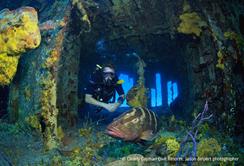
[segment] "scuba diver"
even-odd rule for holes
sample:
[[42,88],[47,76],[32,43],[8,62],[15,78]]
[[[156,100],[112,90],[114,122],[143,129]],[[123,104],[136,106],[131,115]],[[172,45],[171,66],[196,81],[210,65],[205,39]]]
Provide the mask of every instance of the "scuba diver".
[[[125,96],[124,91],[122,87],[123,80],[119,80],[117,75],[116,74],[114,66],[111,64],[107,64],[102,67],[99,65],[95,65],[97,66],[95,72],[93,72],[90,78],[88,86],[85,89],[85,102],[95,106],[99,108],[95,111],[99,113],[102,109],[106,109],[110,112],[114,112],[123,102],[125,100]],[[116,92],[118,93],[119,97],[116,103],[115,100],[115,96]]]

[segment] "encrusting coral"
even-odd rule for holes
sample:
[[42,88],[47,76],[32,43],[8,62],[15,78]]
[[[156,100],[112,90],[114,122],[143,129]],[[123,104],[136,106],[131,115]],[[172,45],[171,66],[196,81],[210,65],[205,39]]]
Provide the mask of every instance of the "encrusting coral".
[[193,34],[199,37],[202,31],[202,28],[205,24],[206,23],[202,21],[200,17],[196,12],[191,12],[193,13],[185,13],[181,15],[180,16],[181,23],[180,24],[178,28],[177,27],[178,32],[180,32],[186,34]]
[[197,156],[200,157],[212,157],[217,155],[221,150],[221,148],[216,139],[212,138],[208,139],[204,139],[200,141],[198,145]]
[[217,62],[216,67],[222,70],[224,69],[224,56],[222,51],[220,49],[217,54],[218,58],[218,64]]
[[31,88],[28,86],[27,85],[24,89],[24,96],[26,100],[30,101],[31,97],[32,97]]
[[45,146],[47,150],[50,149],[54,148],[58,146],[58,140],[57,142],[58,137],[57,126],[57,120],[58,110],[56,107],[56,85],[54,80],[52,79],[51,78],[51,74],[49,74],[45,79],[44,77],[41,83],[43,87],[43,89],[41,93],[41,116],[43,117],[46,127],[44,133],[44,140]]
[[165,143],[166,143],[167,147],[167,150],[168,156],[173,157],[175,157],[178,151],[179,151],[180,145],[176,140],[177,139],[173,138],[171,139],[167,139]]
[[45,148],[48,150],[52,149],[57,147],[64,136],[64,134],[62,130],[62,128],[58,127],[57,118],[59,111],[57,108],[56,104],[57,100],[57,79],[56,81],[58,65],[62,50],[63,43],[65,34],[65,27],[63,27],[57,34],[57,35],[55,39],[55,44],[48,57],[47,57],[42,65],[43,69],[46,70],[46,74],[42,76],[40,84],[41,84],[41,88],[42,88],[40,96],[41,111],[41,116],[44,122],[46,127],[44,131],[44,140]]
[[92,132],[92,128],[90,127],[86,128],[83,128],[79,129],[80,136],[84,137],[88,137],[91,136]]
[[176,139],[175,136],[170,134],[171,133],[167,133],[163,135],[162,135],[156,139],[152,145],[146,150],[149,152],[150,152],[154,151],[156,155],[158,155],[164,157],[176,157],[177,153],[178,152],[180,148],[180,144],[179,143]]
[[225,31],[224,36],[225,38],[230,40],[234,40],[237,44],[239,48],[240,48],[244,47],[244,40],[241,35],[238,35],[237,33],[230,31],[226,32]]
[[131,1],[129,0],[113,0],[113,2],[112,11],[116,18],[117,17],[118,17],[125,14],[126,13],[130,13],[131,8],[132,4],[131,6]]
[[57,64],[60,58],[61,53],[62,49],[63,42],[64,38],[64,29],[63,29],[61,30],[60,30],[55,40],[55,46],[50,52],[50,56],[48,57],[43,65],[44,68],[50,68],[55,67],[59,64]]
[[86,29],[85,32],[90,32],[91,28],[91,23],[89,19],[88,14],[85,8],[84,7],[83,2],[79,0],[72,0],[72,5],[77,7],[78,10],[80,15],[82,16],[81,18],[81,22],[82,22],[86,23],[87,27],[84,29]]
[[38,20],[37,13],[35,9],[30,7],[23,7],[12,11],[5,9],[0,12],[0,85],[8,85],[13,78],[16,72],[19,58],[21,54],[25,52],[29,49],[33,49],[38,47],[41,41],[41,37],[40,32],[38,25]]
[[169,139],[174,139],[174,137],[172,136],[161,136],[155,140],[154,145],[158,146],[157,145],[165,144],[165,142]]
[[7,56],[7,54],[5,53],[1,54],[0,55],[0,85],[8,85],[11,81],[17,70],[18,60],[19,62],[19,56]]
[[[65,150],[61,151],[62,154],[70,158],[65,159],[60,161],[60,160],[57,162],[62,163],[63,163],[63,165],[71,166],[76,165],[83,165],[87,166],[97,164],[96,161],[102,160],[101,158],[98,154],[99,150],[103,147],[105,143],[108,139],[104,138],[104,136],[103,134],[98,132],[95,137],[92,136],[94,136],[91,132],[93,131],[90,131],[84,135],[88,136],[90,137],[86,137],[85,140],[84,144],[81,146],[76,146],[72,148],[73,149],[67,151]],[[87,129],[83,128],[80,130],[87,132],[86,130]],[[83,133],[81,136],[83,137]]]
[[60,141],[61,140],[64,138],[65,134],[61,126],[60,125],[57,129],[57,137]]
[[138,69],[137,72],[137,73],[139,77],[138,82],[137,80],[137,85],[133,86],[129,91],[126,96],[127,104],[132,107],[146,107],[147,105],[147,94],[146,96],[147,90],[145,86],[144,69],[146,66],[145,62],[135,53],[134,56],[136,56],[138,59],[138,61],[136,65]]
[[31,115],[33,116],[29,116],[25,118],[25,121],[33,128],[39,131],[43,130],[42,129],[39,118],[37,115]]

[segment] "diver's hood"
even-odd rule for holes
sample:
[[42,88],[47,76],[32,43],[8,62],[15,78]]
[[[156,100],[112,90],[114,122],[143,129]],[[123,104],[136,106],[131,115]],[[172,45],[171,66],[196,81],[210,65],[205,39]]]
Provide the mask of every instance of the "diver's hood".
[[109,67],[104,67],[103,69],[103,73],[115,73],[114,69]]

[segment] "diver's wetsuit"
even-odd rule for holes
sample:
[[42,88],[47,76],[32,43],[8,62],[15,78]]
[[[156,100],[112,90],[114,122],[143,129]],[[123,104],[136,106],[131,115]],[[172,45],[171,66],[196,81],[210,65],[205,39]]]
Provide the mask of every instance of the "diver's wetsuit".
[[120,95],[118,96],[124,95],[124,91],[121,84],[117,84],[118,78],[118,77],[116,74],[112,81],[111,85],[106,85],[103,81],[103,77],[101,72],[97,71],[91,75],[89,82],[89,83],[85,89],[85,94],[91,94],[93,98],[99,101],[107,103],[113,98],[113,101],[110,102],[115,102],[115,92],[116,92]]

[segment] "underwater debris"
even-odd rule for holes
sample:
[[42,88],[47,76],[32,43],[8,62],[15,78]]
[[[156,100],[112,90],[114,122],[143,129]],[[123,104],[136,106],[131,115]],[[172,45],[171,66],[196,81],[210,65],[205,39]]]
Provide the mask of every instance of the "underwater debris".
[[0,85],[8,85],[13,78],[15,74],[17,69],[18,61],[22,53],[26,52],[29,49],[33,49],[38,47],[41,41],[41,37],[40,32],[38,25],[38,20],[37,13],[35,9],[31,7],[22,7],[12,11],[5,9],[0,12],[0,74]]
[[122,139],[128,141],[137,141],[144,140],[148,141],[151,140],[156,133],[158,129],[158,124],[157,119],[155,113],[151,111],[146,108],[140,107],[136,107],[124,113],[117,118],[110,124],[108,126],[106,132],[109,135],[113,137]]
[[147,103],[147,99],[145,98],[147,98],[145,94],[147,93],[147,90],[144,85],[136,85],[132,87],[128,92],[126,96],[126,100],[128,105],[132,107],[146,107]]
[[138,61],[136,65],[138,69],[137,72],[137,73],[139,77],[138,82],[137,80],[137,85],[133,86],[128,92],[126,96],[126,100],[128,105],[132,107],[147,107],[147,90],[145,86],[144,69],[146,66],[145,62],[144,62],[136,53],[132,54],[138,58]]

